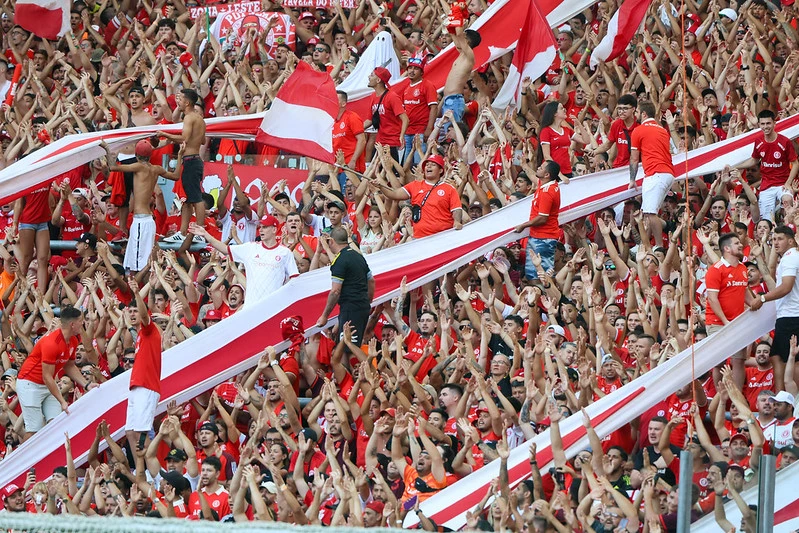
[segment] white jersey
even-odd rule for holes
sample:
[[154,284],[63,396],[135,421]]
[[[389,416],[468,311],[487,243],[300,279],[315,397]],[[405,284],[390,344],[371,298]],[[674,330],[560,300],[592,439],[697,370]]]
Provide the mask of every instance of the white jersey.
[[281,244],[271,248],[266,247],[261,241],[237,245],[229,246],[230,257],[238,263],[243,263],[246,273],[247,284],[245,301],[243,307],[248,307],[265,298],[278,289],[290,278],[299,275],[293,252]]
[[242,243],[254,242],[257,236],[258,220],[253,216],[256,212],[252,212],[250,220],[243,216],[235,221],[231,215],[231,211],[229,209],[221,219],[222,224],[221,239],[222,242],[227,242],[230,237],[231,227],[235,222],[237,235],[239,239]]
[[[777,318],[795,317],[799,317],[799,279],[795,279],[790,292],[782,298],[776,300]],[[777,267],[776,274],[776,282],[779,284],[784,276],[791,276],[799,278],[799,249],[792,248],[784,253]]]

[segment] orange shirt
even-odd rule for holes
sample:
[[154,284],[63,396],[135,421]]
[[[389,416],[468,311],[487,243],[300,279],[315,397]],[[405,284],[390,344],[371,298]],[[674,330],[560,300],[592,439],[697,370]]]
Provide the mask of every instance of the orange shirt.
[[560,194],[558,182],[554,180],[544,184],[540,183],[534,195],[531,208],[530,219],[534,219],[539,215],[547,215],[548,218],[544,224],[530,228],[530,237],[538,239],[558,239],[560,235],[558,216],[560,205]]
[[79,341],[77,336],[71,338],[68,343],[65,339],[60,328],[41,338],[36,344],[33,350],[23,364],[19,372],[18,379],[24,379],[44,386],[42,371],[42,362],[56,366],[54,376],[59,374],[69,360],[75,360],[75,354]]
[[670,136],[668,131],[657,123],[654,119],[646,119],[642,124],[633,130],[631,138],[632,148],[639,151],[644,170],[645,176],[651,176],[658,173],[674,174],[670,149]]
[[[414,496],[418,496],[418,501],[422,502],[428,499],[447,486],[446,478],[440,482],[435,479],[432,473],[425,476],[420,476],[414,467],[407,465],[403,473],[403,477],[405,485],[405,490],[402,499],[405,502]],[[428,492],[421,492],[416,489],[415,483],[417,479],[421,479],[429,488],[435,490]]]
[[[744,311],[745,299],[748,283],[747,267],[742,263],[733,266],[722,258],[708,269],[705,279],[707,290],[717,292],[720,306],[727,320],[732,320]],[[721,319],[715,315],[709,303],[706,309],[706,325],[722,325]]]
[[[337,152],[339,149],[344,152],[345,162],[349,163],[356,150],[357,144],[357,135],[364,133],[363,120],[354,112],[346,110],[335,123],[333,129],[333,153]],[[354,170],[361,172],[365,172],[365,150],[361,154],[356,162]]]
[[[413,225],[415,239],[435,234],[452,228],[454,222],[453,211],[463,208],[457,191],[451,184],[440,182],[432,186],[424,181],[415,181],[403,187],[409,195],[412,204],[421,206],[421,219]],[[427,192],[434,188],[435,188],[428,196]],[[427,195],[427,198],[423,206],[421,205]]]

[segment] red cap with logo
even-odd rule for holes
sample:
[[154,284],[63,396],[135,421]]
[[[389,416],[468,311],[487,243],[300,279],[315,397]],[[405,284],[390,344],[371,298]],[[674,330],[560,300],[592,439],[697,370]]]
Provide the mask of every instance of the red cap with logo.
[[277,228],[279,224],[277,218],[272,215],[267,214],[262,217],[260,221],[260,225],[266,227],[271,226]]
[[387,87],[389,86],[389,82],[391,78],[391,74],[389,70],[384,67],[377,67],[374,69],[374,73],[385,85]]
[[444,158],[441,155],[435,154],[426,159],[423,165],[423,169],[429,163],[433,163],[439,166],[443,170],[445,166]]
[[0,494],[3,500],[9,497],[16,492],[24,489],[21,488],[13,483],[5,486]]

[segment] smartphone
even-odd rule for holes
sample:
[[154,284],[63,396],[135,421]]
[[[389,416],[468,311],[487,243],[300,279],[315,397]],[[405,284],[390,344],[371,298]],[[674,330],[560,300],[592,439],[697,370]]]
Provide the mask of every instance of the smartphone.
[[406,511],[410,511],[416,504],[418,497],[417,495],[414,496],[408,500],[406,502],[403,506],[404,510]]

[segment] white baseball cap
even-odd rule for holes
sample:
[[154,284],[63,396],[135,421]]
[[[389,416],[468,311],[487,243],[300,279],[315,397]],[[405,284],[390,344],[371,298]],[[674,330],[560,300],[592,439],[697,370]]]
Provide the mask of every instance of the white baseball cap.
[[775,396],[769,397],[769,401],[772,401],[776,403],[787,403],[794,407],[795,403],[795,399],[793,395],[786,391],[779,391]]
[[734,10],[730,8],[724,8],[719,11],[719,15],[722,16],[729,18],[730,20],[734,22],[737,20],[738,16],[737,12]]

